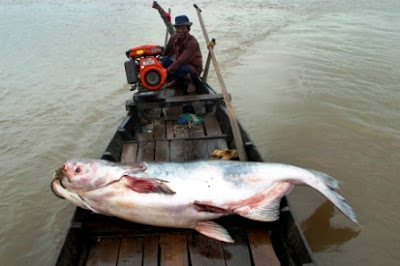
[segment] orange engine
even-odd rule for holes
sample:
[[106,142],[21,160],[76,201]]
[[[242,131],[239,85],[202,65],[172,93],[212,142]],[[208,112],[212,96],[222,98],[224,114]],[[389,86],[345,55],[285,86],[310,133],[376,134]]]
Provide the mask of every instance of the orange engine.
[[160,89],[165,83],[167,75],[167,70],[164,68],[162,66],[158,60],[158,56],[161,55],[163,48],[159,45],[153,44],[148,45],[144,45],[133,47],[125,53],[130,60],[125,63],[125,69],[128,83],[133,85],[132,90],[138,86],[152,91]]
[[[160,45],[154,44],[148,44],[150,45],[146,45],[136,46],[132,48],[127,52],[127,56],[131,58],[134,58],[146,56],[152,56],[161,55],[162,51],[162,47]],[[129,51],[129,55],[128,53]]]
[[140,80],[144,88],[146,88],[149,90],[157,90],[161,88],[165,82],[167,75],[167,69],[163,68],[159,61],[154,57],[153,56],[149,57],[141,58],[139,62],[140,76]]

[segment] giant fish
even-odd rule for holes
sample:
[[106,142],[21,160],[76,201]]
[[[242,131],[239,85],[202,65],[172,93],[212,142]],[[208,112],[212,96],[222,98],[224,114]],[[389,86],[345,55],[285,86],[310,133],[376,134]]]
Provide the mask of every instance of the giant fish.
[[208,237],[226,242],[234,242],[227,230],[211,220],[224,216],[236,214],[252,220],[269,222],[279,219],[279,207],[281,198],[290,192],[296,184],[308,185],[321,193],[327,198],[341,211],[353,221],[357,223],[355,214],[344,198],[334,191],[338,188],[338,182],[333,178],[321,172],[300,168],[295,166],[275,163],[228,161],[217,160],[176,163],[172,162],[144,162],[131,165],[124,165],[101,160],[83,159],[67,160],[54,174],[50,187],[57,196],[66,199],[80,207],[98,213],[118,217],[129,221],[156,226],[183,228],[191,228]]

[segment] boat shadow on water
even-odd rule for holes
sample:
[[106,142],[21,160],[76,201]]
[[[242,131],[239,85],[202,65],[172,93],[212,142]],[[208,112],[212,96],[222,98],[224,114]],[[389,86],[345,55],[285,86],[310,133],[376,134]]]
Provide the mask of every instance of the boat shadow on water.
[[356,231],[349,227],[338,227],[334,226],[331,222],[331,218],[334,216],[335,208],[333,204],[327,200],[317,208],[315,212],[312,215],[302,222],[301,227],[308,242],[313,252],[320,252],[324,251],[333,247],[337,247],[345,243],[359,235],[360,231]]

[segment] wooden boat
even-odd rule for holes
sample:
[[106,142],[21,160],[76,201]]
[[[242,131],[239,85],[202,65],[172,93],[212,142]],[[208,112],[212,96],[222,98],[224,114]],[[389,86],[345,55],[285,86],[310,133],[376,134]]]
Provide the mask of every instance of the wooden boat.
[[[256,222],[236,216],[224,217],[216,221],[226,228],[236,242],[229,244],[210,239],[190,229],[163,228],[133,223],[116,218],[93,213],[77,207],[62,247],[56,259],[56,265],[241,265],[315,265],[309,246],[291,213],[287,198],[282,198],[280,209],[280,220],[273,222]],[[172,88],[164,88],[155,92],[143,92],[134,94],[132,99],[126,102],[127,115],[116,131],[101,158],[106,160],[128,164],[144,161],[173,161],[177,162],[208,159],[215,149],[236,149],[234,134],[240,134],[248,161],[262,161],[260,154],[247,133],[239,123],[239,132],[233,132],[222,94],[217,94],[205,81],[208,70],[208,62],[206,68],[203,78],[196,81],[197,93],[188,95],[183,85]],[[180,114],[188,112],[195,114],[203,119],[205,123],[182,125],[176,121]],[[170,31],[172,27],[170,23],[165,17],[165,13],[155,1],[154,3]]]
[[[161,228],[124,221],[114,217],[106,217],[77,207],[64,243],[57,258],[56,265],[117,265],[280,265],[306,265],[313,264],[311,252],[291,213],[287,200],[282,198],[280,218],[277,222],[264,223],[252,221],[236,216],[222,218],[217,221],[227,229],[235,240],[235,244],[227,244],[204,237],[193,230],[185,229]],[[127,115],[118,128],[103,154],[102,159],[118,162],[131,163],[142,161],[185,161],[209,158],[214,149],[235,149],[222,95],[214,92],[209,85],[199,80],[197,86],[197,95],[185,95],[183,88],[161,89],[156,95],[148,96],[137,94],[126,103]],[[240,127],[248,161],[263,161],[256,147],[244,129]],[[179,114],[190,110],[204,119],[204,123],[191,126],[178,124],[176,120]]]

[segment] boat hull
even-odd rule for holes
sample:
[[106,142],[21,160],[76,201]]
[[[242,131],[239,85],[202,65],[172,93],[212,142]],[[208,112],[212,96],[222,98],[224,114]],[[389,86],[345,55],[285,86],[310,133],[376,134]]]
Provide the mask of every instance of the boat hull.
[[[310,249],[290,210],[287,198],[282,198],[280,206],[280,220],[273,222],[256,222],[236,216],[219,218],[215,221],[227,229],[236,243],[231,244],[224,243],[205,237],[190,229],[165,228],[139,224],[93,213],[77,207],[65,240],[56,260],[56,265],[84,265],[109,262],[113,264],[128,263],[134,265],[160,265],[168,263],[186,265],[229,264],[246,265],[263,265],[267,262],[273,265],[301,265],[314,263]],[[184,95],[182,88],[163,89],[156,96],[144,97],[136,94],[127,106],[128,112],[109,143],[101,158],[107,160],[129,164],[144,161],[174,161],[178,162],[205,159],[209,158],[215,149],[235,149],[228,117],[221,96],[199,80],[198,87],[198,95]],[[187,110],[193,110],[205,119],[204,124],[191,127],[176,124],[177,116]],[[246,131],[239,123],[245,149],[249,161],[262,161],[262,157]]]

